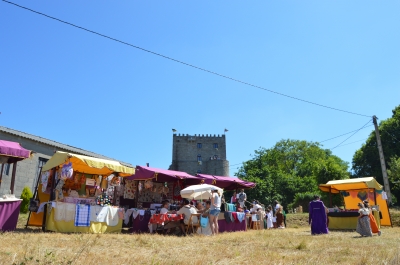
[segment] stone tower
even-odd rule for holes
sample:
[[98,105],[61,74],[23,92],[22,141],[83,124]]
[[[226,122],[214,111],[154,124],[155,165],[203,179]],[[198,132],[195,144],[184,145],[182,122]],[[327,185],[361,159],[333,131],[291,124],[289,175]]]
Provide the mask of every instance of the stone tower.
[[200,173],[219,176],[229,176],[229,162],[226,158],[226,140],[225,135],[187,135],[173,133],[173,144],[172,163],[170,167],[171,170],[183,171],[193,175]]

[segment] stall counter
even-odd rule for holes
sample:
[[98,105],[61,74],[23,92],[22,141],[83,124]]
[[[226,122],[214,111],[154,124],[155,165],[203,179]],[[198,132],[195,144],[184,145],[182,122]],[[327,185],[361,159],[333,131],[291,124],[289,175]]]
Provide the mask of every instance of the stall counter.
[[14,231],[16,228],[18,220],[20,210],[20,206],[22,201],[21,199],[4,199],[0,200],[0,230],[3,231]]
[[245,216],[242,222],[230,222],[232,221],[227,222],[225,219],[225,213],[220,213],[218,217],[218,218],[219,233],[226,232],[247,231],[247,221]]
[[[357,226],[358,219],[359,213],[357,212],[330,212],[332,213],[328,213],[328,228],[333,230],[337,229],[338,230],[355,230]],[[377,211],[373,211],[373,214],[377,223],[377,224],[380,229],[380,219],[379,212]]]
[[105,222],[98,222],[90,221],[90,226],[75,226],[74,220],[68,221],[56,221],[54,217],[55,215],[55,208],[51,206],[51,208],[47,215],[46,222],[46,230],[51,231],[65,233],[121,233],[122,227],[123,219],[119,217],[118,224],[114,226],[110,226]]

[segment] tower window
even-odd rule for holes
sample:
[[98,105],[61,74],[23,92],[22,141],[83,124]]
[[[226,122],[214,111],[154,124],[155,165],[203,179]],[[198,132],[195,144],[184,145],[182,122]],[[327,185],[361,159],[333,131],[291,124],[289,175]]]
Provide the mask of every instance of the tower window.
[[218,143],[214,143],[213,146],[214,149],[217,149],[218,147]]
[[198,171],[197,169],[197,173],[201,173],[201,172],[200,168]]
[[202,161],[202,159],[201,155],[198,155],[197,157],[197,161]]
[[202,148],[202,143],[197,143],[197,148],[200,149]]

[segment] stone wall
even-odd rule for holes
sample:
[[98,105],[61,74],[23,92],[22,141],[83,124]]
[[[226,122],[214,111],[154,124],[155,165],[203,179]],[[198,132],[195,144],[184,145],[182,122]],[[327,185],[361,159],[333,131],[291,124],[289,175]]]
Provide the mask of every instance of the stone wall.
[[226,140],[225,135],[196,135],[173,134],[173,149],[171,170],[183,171],[193,175],[199,172],[199,173],[223,176],[229,176],[229,162],[226,158]]

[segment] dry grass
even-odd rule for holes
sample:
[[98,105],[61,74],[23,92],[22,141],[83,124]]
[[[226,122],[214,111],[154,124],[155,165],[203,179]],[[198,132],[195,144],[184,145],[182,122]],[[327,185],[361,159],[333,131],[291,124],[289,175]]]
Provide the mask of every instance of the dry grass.
[[[145,234],[141,235],[121,234],[73,234],[43,233],[38,230],[22,230],[25,215],[21,215],[20,229],[16,232],[0,234],[0,264],[128,264],[241,264],[249,262],[255,264],[400,264],[400,227],[384,228],[382,236],[375,236],[371,238],[360,238],[356,232],[332,232],[327,235],[311,236],[309,227],[301,225],[307,215],[288,216],[288,224],[293,227],[282,229],[227,233],[214,237],[191,236],[183,237],[165,236]],[[298,219],[303,221],[299,223],[293,221]]]

